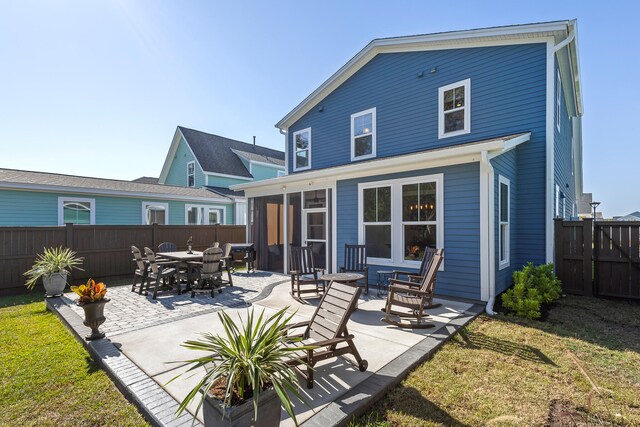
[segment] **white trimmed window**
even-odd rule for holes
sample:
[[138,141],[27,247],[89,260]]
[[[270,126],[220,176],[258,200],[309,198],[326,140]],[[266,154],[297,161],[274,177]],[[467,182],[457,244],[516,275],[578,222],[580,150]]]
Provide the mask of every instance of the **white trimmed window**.
[[470,79],[468,79],[445,86],[439,88],[438,124],[439,138],[443,138],[458,135],[470,133],[470,101],[471,97],[470,86]]
[[95,224],[95,199],[71,197],[58,197],[58,225],[63,225],[67,223],[70,223],[78,225],[91,225]]
[[185,205],[185,225],[203,225],[224,224],[225,218],[226,207],[222,206],[191,205],[190,205]]
[[351,160],[353,161],[376,157],[376,108],[372,108],[367,110],[357,113],[351,115]]
[[510,180],[502,176],[499,176],[499,194],[498,198],[499,218],[499,267],[500,269],[508,267],[510,264]]
[[164,225],[169,224],[169,220],[168,216],[169,210],[167,203],[143,202],[142,205],[142,224],[149,225],[156,224],[160,225]]
[[558,70],[557,74],[556,91],[556,109],[555,113],[556,117],[556,126],[558,131],[560,131],[561,113],[561,101],[562,85],[560,76],[560,72]]
[[190,187],[194,187],[195,185],[195,163],[196,162],[192,161],[187,163],[187,186]]
[[559,187],[556,183],[555,186],[555,218],[559,218],[560,216],[560,189]]
[[419,267],[426,247],[441,248],[444,243],[443,190],[443,174],[431,175],[359,184],[359,242],[367,246],[368,263],[376,265],[405,266],[411,268]]
[[311,164],[311,128],[307,128],[293,133],[294,149],[294,171],[299,171],[309,169]]

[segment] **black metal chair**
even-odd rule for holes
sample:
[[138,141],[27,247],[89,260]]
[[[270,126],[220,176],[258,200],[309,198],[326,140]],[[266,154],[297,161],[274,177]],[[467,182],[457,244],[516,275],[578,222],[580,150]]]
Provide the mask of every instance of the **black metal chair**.
[[344,265],[340,269],[340,273],[358,273],[364,275],[364,283],[358,286],[364,287],[364,293],[368,295],[368,270],[366,252],[366,245],[359,245],[345,244],[344,261]]
[[191,294],[192,299],[198,292],[210,292],[211,296],[214,297],[216,288],[221,292],[223,283],[222,278],[222,262],[221,258],[223,253],[222,249],[218,247],[213,247],[206,249],[203,253],[203,262],[188,262],[194,269],[196,282],[192,285]]
[[[308,293],[313,292],[319,295],[321,287],[323,294],[325,291],[325,282],[319,279],[319,275],[324,274],[324,269],[314,267],[312,249],[308,246],[301,247],[291,246],[289,252],[289,266],[291,278],[291,292],[292,296],[300,298],[303,293]],[[305,289],[301,288],[304,285]]]
[[161,289],[171,290],[171,282],[176,283],[178,294],[181,294],[180,279],[180,274],[179,270],[174,263],[161,263],[157,260],[153,251],[147,247],[143,248],[149,264],[149,271],[147,277],[147,284],[146,288],[147,294],[150,289],[152,280],[155,282],[152,298],[156,299],[158,291]]

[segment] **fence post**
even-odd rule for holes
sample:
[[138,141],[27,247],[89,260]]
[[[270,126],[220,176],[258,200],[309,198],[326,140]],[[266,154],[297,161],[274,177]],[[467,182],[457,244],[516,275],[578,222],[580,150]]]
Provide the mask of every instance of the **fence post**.
[[155,222],[151,225],[152,229],[152,238],[151,247],[153,251],[157,250],[156,239],[157,241],[158,224]]
[[589,218],[585,218],[583,222],[583,291],[585,296],[593,296],[593,270],[592,257],[594,245],[593,219]]
[[563,223],[561,218],[554,218],[554,265],[557,277],[562,281],[564,280],[564,266],[563,257],[564,253],[563,230]]
[[[73,250],[73,223],[65,223],[65,247],[70,249]],[[70,284],[73,284],[73,271],[72,269],[69,273],[69,277],[68,279]]]

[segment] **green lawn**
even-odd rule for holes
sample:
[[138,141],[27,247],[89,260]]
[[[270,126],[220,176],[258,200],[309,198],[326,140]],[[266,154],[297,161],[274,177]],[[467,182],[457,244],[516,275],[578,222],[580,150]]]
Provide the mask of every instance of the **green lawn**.
[[106,375],[91,359],[86,351],[70,334],[56,316],[46,310],[41,294],[0,298],[0,426],[148,426],[136,409],[121,394]]
[[351,425],[389,426],[525,426],[640,425],[640,304],[579,297],[565,297],[553,306],[546,321],[524,321],[504,316],[489,317],[481,316],[464,328],[431,359],[416,369],[369,412]]

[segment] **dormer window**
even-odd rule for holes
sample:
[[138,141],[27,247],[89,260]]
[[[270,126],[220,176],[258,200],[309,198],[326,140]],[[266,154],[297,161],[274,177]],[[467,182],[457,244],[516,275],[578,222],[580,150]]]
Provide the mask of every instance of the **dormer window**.
[[294,171],[298,171],[308,169],[310,168],[311,158],[311,128],[307,128],[293,133],[293,137],[295,149],[294,152]]
[[438,120],[439,138],[443,138],[453,136],[470,133],[470,79],[467,79],[445,86],[439,88],[439,115]]
[[351,115],[351,159],[352,161],[370,158],[376,156],[376,108],[373,108],[357,113]]
[[190,187],[194,187],[195,185],[195,163],[196,162],[192,161],[188,163],[187,164],[187,186]]

